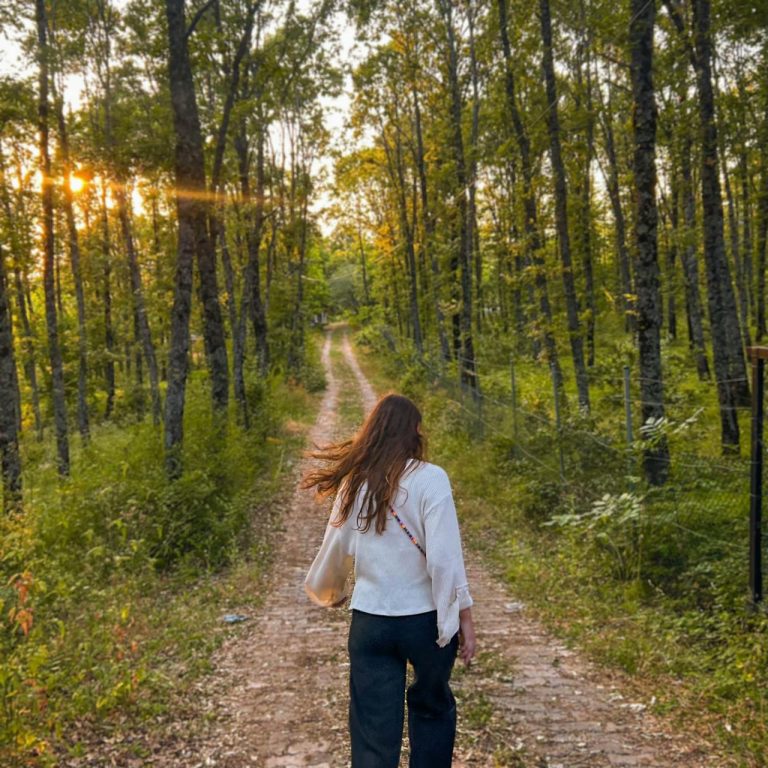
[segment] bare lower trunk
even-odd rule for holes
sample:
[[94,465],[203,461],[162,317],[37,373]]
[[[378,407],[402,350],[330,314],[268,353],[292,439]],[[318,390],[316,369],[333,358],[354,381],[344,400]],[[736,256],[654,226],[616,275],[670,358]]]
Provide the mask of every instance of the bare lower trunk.
[[607,186],[615,227],[615,237],[618,260],[621,300],[625,321],[625,329],[633,334],[636,329],[636,319],[634,303],[634,291],[632,280],[629,251],[627,247],[626,230],[626,222],[621,197],[619,181],[620,177],[614,139],[611,112],[611,105],[609,100],[603,124],[608,171]]
[[227,307],[232,338],[233,374],[233,380],[234,394],[241,420],[246,428],[250,425],[247,412],[244,375],[244,336],[240,329],[235,292],[235,279],[231,256],[227,240],[227,236],[223,213],[221,211],[211,219],[211,235],[215,243],[220,243],[221,260],[224,271]]
[[737,297],[740,325],[742,337],[746,346],[751,346],[751,336],[749,328],[748,307],[748,295],[740,249],[739,227],[737,221],[736,205],[730,181],[730,175],[723,155],[722,174],[725,188],[728,211],[729,229],[731,252],[731,260],[734,268],[736,279]]
[[577,386],[579,405],[589,411],[590,405],[588,379],[584,357],[583,342],[572,262],[567,204],[567,185],[561,150],[559,119],[557,105],[557,96],[552,46],[552,30],[549,0],[539,0],[542,42],[544,51],[543,66],[546,88],[548,127],[551,160],[554,178],[555,208],[556,225],[562,270],[568,329]]
[[241,191],[245,207],[247,258],[245,272],[243,305],[247,310],[247,315],[253,327],[260,373],[266,374],[269,364],[268,330],[266,316],[266,310],[261,291],[261,248],[265,223],[264,208],[266,188],[265,177],[264,139],[262,129],[257,129],[256,166],[256,195],[252,197],[250,181],[250,165],[248,145],[245,134],[242,130],[235,142],[235,148],[237,152]]
[[[389,175],[397,200],[397,205],[400,235],[404,252],[407,269],[410,326],[415,347],[418,356],[423,357],[423,343],[419,311],[417,270],[415,248],[415,222],[408,212],[407,195],[408,191],[403,164],[403,151],[399,125],[395,130],[394,146],[392,146],[385,132],[382,130],[381,140],[386,154]],[[397,94],[394,92],[395,108],[397,112]]]
[[54,101],[65,182],[63,186],[64,194],[63,198],[68,234],[68,247],[76,300],[78,337],[78,386],[77,411],[78,429],[84,443],[90,440],[90,430],[87,400],[87,342],[85,308],[85,302],[81,269],[81,256],[78,232],[74,212],[73,196],[69,181],[73,169],[70,159],[68,135],[62,101],[54,91]]
[[[135,247],[128,206],[127,196],[123,187],[119,186],[116,193],[118,212],[122,235],[128,261],[136,337],[140,344],[149,373],[152,402],[153,423],[156,425],[160,423],[162,408],[159,387],[159,376],[155,350],[150,331],[137,253]],[[137,367],[141,361],[137,359]]]
[[456,255],[460,272],[460,291],[461,299],[458,326],[460,345],[459,364],[461,383],[470,389],[474,397],[479,396],[479,381],[477,376],[472,329],[472,231],[471,212],[468,200],[469,182],[462,129],[462,108],[458,74],[458,54],[452,15],[453,8],[450,0],[436,0],[445,25],[448,60],[448,73],[450,105],[450,129],[455,168],[456,198],[459,223],[459,241]]
[[39,441],[43,439],[43,425],[40,404],[40,396],[37,375],[34,335],[29,319],[22,279],[21,271],[17,266],[14,270],[14,277],[17,308],[22,326],[24,357],[24,368],[25,376],[30,387],[31,393],[36,436]]
[[743,150],[740,157],[739,172],[739,178],[741,189],[742,206],[741,211],[741,251],[742,255],[744,280],[747,291],[747,302],[750,315],[754,323],[755,310],[754,277],[752,251],[753,247],[751,218],[752,214],[747,152]]
[[196,243],[196,251],[203,319],[203,332],[211,383],[211,392],[214,409],[221,412],[226,410],[228,399],[228,363],[224,327],[218,295],[218,282],[216,271],[215,254],[212,241],[207,228],[198,227],[199,234]]
[[7,513],[20,506],[22,489],[21,462],[19,448],[19,431],[18,414],[20,406],[14,349],[13,334],[4,251],[0,245],[0,473],[2,477],[3,499],[3,508]]
[[450,360],[451,353],[445,327],[445,318],[440,303],[439,296],[440,274],[434,247],[434,217],[430,203],[421,120],[421,112],[416,85],[412,89],[412,94],[414,105],[414,124],[416,135],[416,163],[418,171],[423,233],[422,250],[428,252],[428,258],[432,277],[431,286],[431,295],[442,359],[446,361]]
[[763,139],[760,158],[761,162],[760,173],[760,191],[758,199],[757,224],[757,265],[756,304],[757,308],[756,319],[756,340],[761,341],[767,333],[766,326],[766,255],[768,247],[768,105],[764,117],[762,135]]
[[[10,228],[11,247],[15,262],[13,271],[14,289],[16,300],[18,317],[21,324],[22,350],[23,366],[26,379],[30,387],[36,434],[38,441],[43,438],[43,429],[36,369],[34,342],[34,338],[27,309],[28,299],[23,284],[22,272],[19,263],[22,256],[22,244],[14,224],[14,216],[7,186],[2,184],[2,202]],[[6,171],[3,157],[0,152],[0,176],[5,177]],[[24,254],[28,259],[31,244],[25,244],[24,249]],[[10,285],[5,289],[10,292]],[[6,272],[6,279],[10,279]]]
[[505,85],[507,105],[512,120],[513,130],[520,153],[523,179],[523,199],[526,260],[533,268],[535,286],[538,293],[541,331],[547,356],[547,361],[553,367],[556,389],[561,391],[563,380],[553,328],[552,317],[547,278],[539,225],[529,138],[525,130],[515,96],[515,80],[512,65],[512,56],[507,27],[507,0],[498,0],[500,23],[500,35],[505,64]]
[[468,33],[471,88],[472,92],[471,127],[468,145],[468,220],[471,257],[474,268],[474,303],[477,332],[481,333],[484,306],[483,285],[483,268],[477,212],[477,179],[480,102],[480,91],[475,38],[475,27],[477,12],[477,0],[468,0],[467,6]]
[[[595,361],[595,336],[597,309],[595,293],[594,278],[592,224],[592,185],[591,166],[594,155],[594,107],[593,103],[590,44],[584,0],[579,1],[579,16],[582,27],[580,38],[577,48],[577,75],[576,106],[584,115],[584,153],[581,164],[581,178],[579,182],[579,221],[577,231],[579,248],[584,276],[586,314],[587,366],[592,367]],[[583,90],[585,103],[581,105],[581,94]]]
[[667,295],[667,331],[670,339],[677,339],[677,275],[678,245],[675,235],[679,226],[679,213],[677,201],[673,200],[669,210],[669,229],[672,233],[671,238],[665,238],[666,243]]
[[695,235],[696,229],[696,211],[691,164],[691,137],[685,136],[681,157],[681,176],[682,186],[681,190],[684,224],[682,261],[685,281],[686,303],[688,313],[690,340],[695,356],[698,375],[701,380],[710,379],[710,371],[705,346],[699,272]]
[[57,448],[57,466],[60,476],[68,476],[70,472],[68,422],[62,357],[59,343],[55,267],[54,215],[53,194],[49,148],[49,102],[48,97],[49,75],[48,59],[50,54],[47,39],[47,24],[45,0],[36,0],[36,18],[38,39],[39,79],[38,123],[40,138],[39,144],[42,180],[42,226],[43,280],[49,357],[52,377],[52,395]]
[[106,401],[104,417],[109,419],[114,408],[115,390],[116,383],[115,376],[115,366],[114,362],[116,342],[112,318],[111,257],[109,221],[106,203],[106,194],[102,199],[102,247],[103,269],[103,288],[102,292],[104,307],[104,338],[106,353],[105,371]]
[[207,239],[207,211],[202,202],[206,193],[201,134],[191,69],[187,47],[184,0],[166,0],[169,44],[169,76],[176,145],[175,150],[175,164],[177,193],[178,245],[168,359],[168,382],[165,407],[165,432],[166,470],[171,478],[179,477],[182,470],[181,453],[190,335],[189,321],[191,312],[193,265],[196,250],[201,239]]
[[[656,170],[655,157],[656,131],[656,108],[652,73],[655,0],[631,0],[631,18],[629,34],[631,50],[631,70],[633,98],[634,169],[636,202],[635,235],[637,258],[635,275],[636,279],[638,320],[637,324],[640,365],[640,385],[643,423],[648,424],[663,418],[665,414],[660,342],[661,302],[657,248]],[[643,462],[646,478],[650,484],[661,485],[667,480],[669,469],[669,450],[665,435],[646,436],[647,446],[644,451]]]
[[701,139],[701,179],[704,246],[715,373],[717,381],[721,419],[721,441],[724,452],[738,451],[739,429],[736,409],[740,406],[748,406],[750,401],[738,315],[730,271],[725,252],[722,201],[720,187],[717,139],[711,69],[710,0],[694,0],[693,10]]

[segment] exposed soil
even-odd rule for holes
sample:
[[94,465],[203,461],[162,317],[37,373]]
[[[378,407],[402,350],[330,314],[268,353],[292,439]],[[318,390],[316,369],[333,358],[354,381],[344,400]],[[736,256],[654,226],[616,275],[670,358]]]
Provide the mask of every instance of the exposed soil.
[[[297,488],[285,510],[271,584],[260,615],[247,622],[225,643],[213,660],[214,672],[200,688],[200,712],[167,731],[165,740],[137,765],[239,768],[244,766],[338,768],[350,765],[346,728],[348,664],[346,654],[347,610],[323,610],[310,604],[303,591],[304,575],[322,539],[328,510],[316,504],[311,493]],[[457,669],[455,679],[460,721],[455,766],[516,766],[520,768],[686,767],[725,766],[700,741],[674,733],[622,688],[620,680],[595,667],[551,637],[518,601],[467,551],[467,560],[480,653],[469,670]],[[357,386],[366,412],[375,400],[375,393],[361,371],[346,336],[341,336],[341,349],[349,371],[332,370],[330,353],[339,336],[329,332],[322,354],[329,384],[308,441],[319,445],[340,436],[337,409],[340,387]],[[293,480],[297,483],[307,463],[301,463]]]

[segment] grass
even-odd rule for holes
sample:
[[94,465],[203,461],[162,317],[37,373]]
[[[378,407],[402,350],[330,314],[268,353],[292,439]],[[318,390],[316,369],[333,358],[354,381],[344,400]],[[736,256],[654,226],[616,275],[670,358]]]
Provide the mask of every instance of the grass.
[[[238,631],[221,622],[227,612],[253,616],[261,601],[261,587],[270,567],[274,531],[278,528],[279,503],[319,401],[302,387],[279,377],[251,383],[250,392],[254,426],[245,432],[233,420],[215,429],[210,419],[208,388],[202,380],[190,380],[185,423],[184,475],[172,485],[164,478],[161,433],[147,423],[96,426],[91,445],[75,450],[71,479],[62,483],[56,476],[49,445],[26,445],[25,512],[0,520],[0,633],[0,762],[5,766],[53,766],[102,749],[119,763],[144,755],[167,723],[195,709],[193,692],[197,680],[210,669],[211,652],[231,633]],[[319,388],[317,353],[313,347],[306,367]]]
[[[594,375],[593,414],[587,419],[570,407],[561,438],[564,451],[565,479],[558,470],[558,435],[553,426],[546,369],[522,362],[517,367],[519,440],[513,440],[512,409],[490,402],[509,398],[508,370],[494,374],[490,360],[485,360],[485,410],[480,414],[470,398],[463,400],[456,389],[403,356],[395,358],[368,328],[362,334],[359,359],[379,390],[396,388],[414,397],[422,408],[432,457],[450,473],[468,543],[553,632],[601,663],[629,674],[628,684],[663,713],[706,738],[722,756],[720,764],[756,768],[768,762],[768,739],[765,690],[768,685],[768,621],[745,611],[747,463],[718,456],[717,423],[707,388],[688,373],[680,360],[671,359],[669,381],[674,418],[670,431],[673,461],[671,480],[663,490],[647,489],[635,475],[638,458],[621,447],[621,391],[605,370]],[[678,426],[703,406],[697,420],[678,430]],[[597,508],[604,517],[589,518]],[[667,352],[682,359],[682,351]]]

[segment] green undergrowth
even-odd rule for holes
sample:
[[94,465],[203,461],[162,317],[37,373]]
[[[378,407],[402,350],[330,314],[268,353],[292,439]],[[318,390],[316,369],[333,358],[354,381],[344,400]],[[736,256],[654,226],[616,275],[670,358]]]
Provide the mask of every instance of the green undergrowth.
[[[164,717],[194,679],[209,668],[210,653],[229,632],[221,617],[230,610],[248,614],[261,600],[259,585],[270,563],[272,535],[278,524],[274,501],[284,490],[284,479],[300,452],[318,400],[302,386],[277,376],[250,386],[252,426],[246,431],[231,417],[226,424],[213,425],[207,383],[193,377],[188,388],[182,477],[170,484],[163,473],[162,431],[147,422],[97,427],[90,445],[75,452],[71,479],[61,483],[45,453],[51,449],[27,445],[24,511],[0,521],[0,765],[57,765],[68,755],[78,755],[95,737],[114,741]],[[322,386],[322,374],[314,347],[307,366],[316,391]]]
[[[725,756],[719,763],[754,768],[768,764],[768,619],[747,609],[747,551],[748,467],[744,458],[725,459],[712,455],[711,436],[718,430],[699,397],[697,384],[689,382],[687,407],[667,426],[673,461],[669,482],[661,490],[645,487],[639,476],[637,451],[618,449],[619,437],[611,439],[608,411],[599,406],[611,394],[611,382],[596,383],[592,417],[568,413],[561,435],[553,429],[547,403],[546,370],[518,368],[517,389],[525,406],[514,425],[511,410],[485,401],[481,408],[446,381],[395,350],[387,337],[367,327],[358,337],[359,359],[380,391],[395,388],[415,398],[422,409],[432,460],[444,466],[451,476],[467,542],[551,630],[605,665],[627,672],[636,695],[658,713],[665,714],[705,737]],[[560,444],[563,448],[564,476],[558,470]],[[671,378],[687,384],[672,364]],[[700,414],[686,424],[686,412]],[[621,434],[621,421],[612,431]]]

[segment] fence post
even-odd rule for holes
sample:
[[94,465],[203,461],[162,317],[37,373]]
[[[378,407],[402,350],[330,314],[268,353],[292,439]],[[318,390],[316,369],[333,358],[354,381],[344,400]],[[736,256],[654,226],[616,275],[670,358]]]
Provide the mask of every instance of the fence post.
[[562,432],[560,406],[557,376],[557,372],[554,363],[550,363],[550,369],[552,377],[555,413],[556,424],[558,444],[559,459],[561,480],[565,481],[564,455],[563,453]]
[[749,546],[749,587],[752,607],[757,608],[763,600],[762,552],[762,484],[763,462],[764,381],[764,371],[765,361],[768,356],[768,347],[748,347],[747,352],[751,362],[752,376],[752,413],[750,487],[750,523]]
[[510,353],[510,358],[511,392],[513,416],[513,428],[514,450],[515,455],[519,455],[519,439],[518,424],[517,401],[517,389],[515,368],[514,359],[514,353]]

